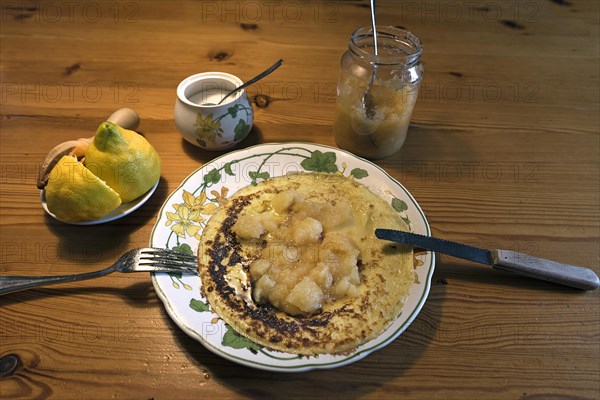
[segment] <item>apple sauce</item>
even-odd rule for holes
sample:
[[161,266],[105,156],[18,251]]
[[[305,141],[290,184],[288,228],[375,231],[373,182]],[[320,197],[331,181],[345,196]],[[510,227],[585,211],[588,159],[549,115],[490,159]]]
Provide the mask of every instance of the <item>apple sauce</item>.
[[360,277],[359,268],[360,249],[350,236],[342,232],[342,228],[350,228],[354,220],[352,211],[348,205],[338,203],[335,207],[330,204],[306,200],[303,195],[292,189],[277,194],[272,199],[269,207],[262,213],[246,213],[241,215],[231,229],[240,239],[247,240],[259,239],[265,241],[262,255],[250,264],[250,278],[253,285],[253,300],[259,304],[269,303],[290,315],[304,315],[311,314],[321,309],[324,304],[348,297],[353,297],[359,294]]

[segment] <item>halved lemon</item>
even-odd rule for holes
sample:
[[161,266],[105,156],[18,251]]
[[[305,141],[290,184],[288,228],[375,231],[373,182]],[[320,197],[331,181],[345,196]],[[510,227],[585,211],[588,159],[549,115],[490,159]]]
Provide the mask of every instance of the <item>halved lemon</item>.
[[102,180],[88,169],[74,157],[66,155],[62,157],[52,170],[45,190],[45,194],[48,210],[58,219],[65,222],[78,222],[98,219],[121,205],[122,201],[118,193],[111,188]]

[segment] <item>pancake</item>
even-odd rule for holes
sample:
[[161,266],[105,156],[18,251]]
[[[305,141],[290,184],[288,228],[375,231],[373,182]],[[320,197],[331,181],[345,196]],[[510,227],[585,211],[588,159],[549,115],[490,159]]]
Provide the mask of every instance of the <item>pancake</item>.
[[[218,208],[205,227],[198,251],[199,268],[204,294],[213,310],[238,333],[261,345],[274,350],[305,355],[350,353],[360,345],[380,335],[400,313],[411,286],[416,278],[411,247],[378,240],[374,235],[374,228],[409,229],[391,205],[354,179],[335,174],[305,173],[268,179],[255,185],[243,188],[229,198],[227,203]],[[282,264],[281,254],[290,259]],[[290,249],[297,249],[290,257]]]

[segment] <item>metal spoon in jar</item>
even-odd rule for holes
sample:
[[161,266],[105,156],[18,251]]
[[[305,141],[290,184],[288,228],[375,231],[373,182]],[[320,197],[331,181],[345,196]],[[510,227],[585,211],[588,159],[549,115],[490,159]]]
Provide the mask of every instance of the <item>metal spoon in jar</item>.
[[264,71],[248,81],[237,87],[226,95],[216,104],[208,102],[203,103],[202,105],[212,106],[213,105],[219,105],[226,99],[240,90],[252,84],[265,77],[274,71],[278,68],[283,64],[283,60],[281,59],[274,64],[270,67]]
[[369,119],[373,119],[375,115],[375,106],[373,96],[371,90],[376,77],[377,70],[376,65],[378,53],[378,46],[376,25],[375,10],[375,0],[371,0],[370,3],[371,17],[373,36],[373,44],[374,50],[375,60],[373,64],[373,73],[371,79],[367,88],[362,98],[362,105],[365,110],[366,117]]

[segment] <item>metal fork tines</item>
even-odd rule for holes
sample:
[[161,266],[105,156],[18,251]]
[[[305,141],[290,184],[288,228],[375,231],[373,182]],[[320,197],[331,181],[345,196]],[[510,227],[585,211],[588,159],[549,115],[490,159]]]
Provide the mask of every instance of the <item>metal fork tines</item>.
[[174,251],[157,248],[141,248],[138,253],[139,260],[138,261],[138,265],[143,266],[148,266],[158,268],[172,268],[176,270],[183,270],[197,271],[198,265],[196,256]]
[[116,271],[125,273],[136,272],[160,272],[190,274],[198,275],[196,256],[170,250],[155,248],[142,248],[129,251],[123,255],[112,265],[106,268],[96,271],[69,275],[51,276],[0,276],[0,295],[37,287],[60,283],[72,282],[96,278],[110,274]]

